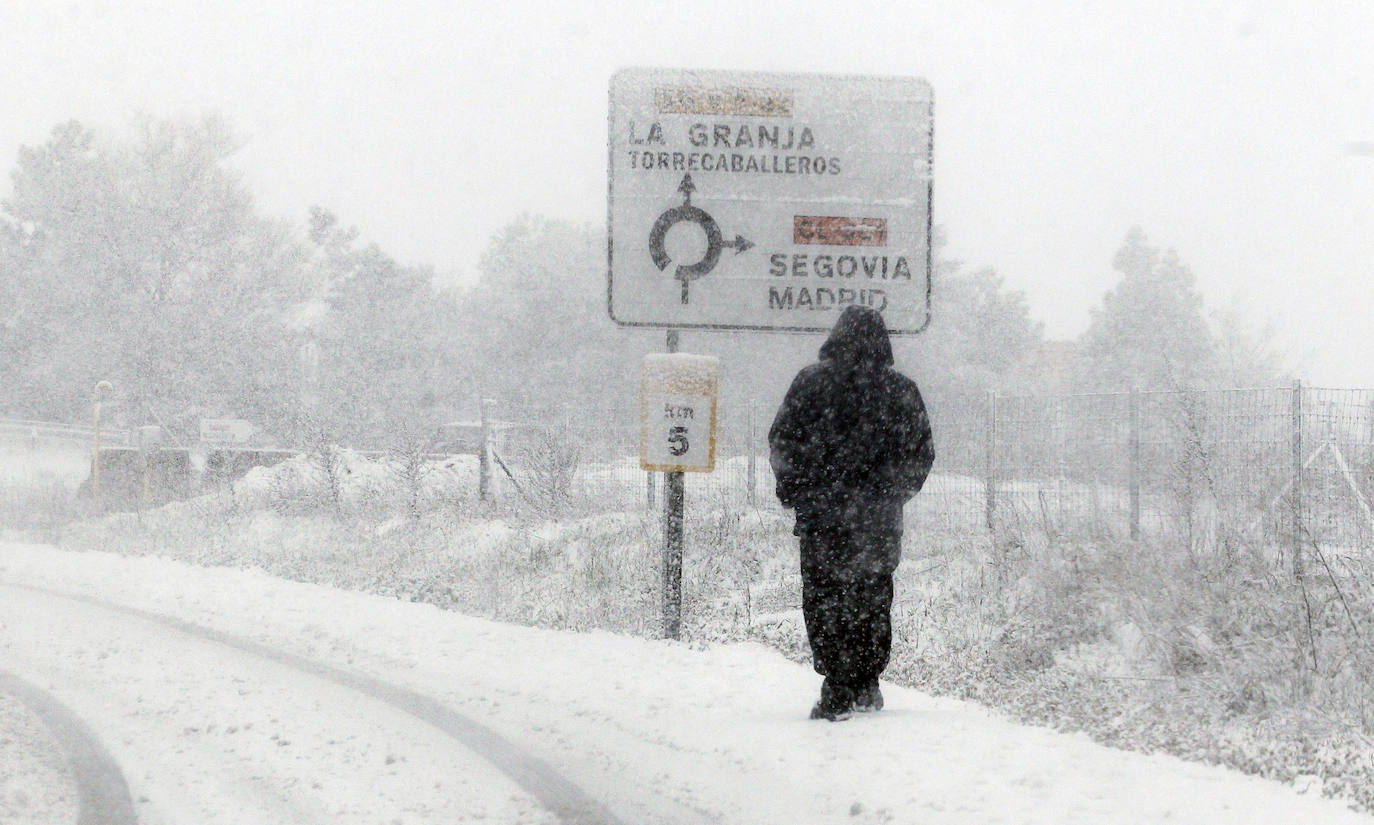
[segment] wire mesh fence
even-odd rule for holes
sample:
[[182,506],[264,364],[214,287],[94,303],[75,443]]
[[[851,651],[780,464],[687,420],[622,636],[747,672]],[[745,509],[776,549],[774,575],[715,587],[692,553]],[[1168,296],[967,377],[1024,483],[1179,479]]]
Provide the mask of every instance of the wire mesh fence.
[[[1246,543],[1280,547],[1299,538],[1335,548],[1368,548],[1374,539],[1374,519],[1369,504],[1374,485],[1374,391],[1293,387],[1213,391],[1128,393],[1034,397],[987,396],[982,409],[961,409],[956,416],[934,409],[937,460],[930,480],[907,514],[915,525],[959,534],[994,529],[1007,535],[1092,533],[1123,538],[1162,532],[1183,537],[1190,545]],[[638,468],[639,408],[563,408],[503,410],[509,424],[495,442],[498,470],[508,495],[618,509],[655,506],[659,480]],[[774,411],[757,405],[722,405],[718,411],[715,472],[687,475],[688,496],[699,501],[776,506],[765,438]]]

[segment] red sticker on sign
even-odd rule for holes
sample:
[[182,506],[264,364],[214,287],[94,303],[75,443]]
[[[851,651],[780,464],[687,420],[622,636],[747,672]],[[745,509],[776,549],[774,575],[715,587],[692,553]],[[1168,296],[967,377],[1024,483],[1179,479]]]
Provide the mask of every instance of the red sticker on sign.
[[887,219],[813,216],[794,216],[794,244],[814,244],[860,246],[887,246]]

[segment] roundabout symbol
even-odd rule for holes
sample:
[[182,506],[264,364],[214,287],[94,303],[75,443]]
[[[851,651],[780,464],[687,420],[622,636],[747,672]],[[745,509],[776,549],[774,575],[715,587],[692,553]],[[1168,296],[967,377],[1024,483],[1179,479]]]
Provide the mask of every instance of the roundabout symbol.
[[689,265],[679,264],[674,273],[674,278],[680,280],[682,285],[681,298],[683,305],[689,302],[689,283],[710,273],[717,266],[724,247],[733,247],[737,255],[755,245],[737,233],[733,241],[725,242],[720,227],[712,216],[700,208],[691,205],[691,194],[696,188],[687,173],[677,190],[685,196],[683,205],[666,210],[658,218],[651,229],[649,241],[650,253],[654,263],[660,271],[666,270],[671,260],[664,247],[667,232],[675,225],[682,222],[697,223],[706,235],[707,249],[701,260]]

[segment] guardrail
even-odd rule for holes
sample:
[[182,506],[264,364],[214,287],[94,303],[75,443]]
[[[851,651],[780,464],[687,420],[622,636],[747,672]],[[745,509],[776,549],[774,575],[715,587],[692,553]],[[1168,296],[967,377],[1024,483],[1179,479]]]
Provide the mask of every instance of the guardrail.
[[[0,440],[28,444],[49,443],[54,441],[92,445],[94,440],[94,429],[90,426],[65,424],[52,422],[8,419],[0,419]],[[120,429],[101,427],[102,446],[120,446],[129,444],[129,431]]]

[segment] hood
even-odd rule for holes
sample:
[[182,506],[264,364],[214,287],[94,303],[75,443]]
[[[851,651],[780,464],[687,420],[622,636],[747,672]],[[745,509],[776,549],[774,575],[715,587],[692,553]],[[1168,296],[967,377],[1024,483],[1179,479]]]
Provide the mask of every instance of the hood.
[[842,313],[819,352],[820,359],[858,365],[891,366],[894,360],[887,330],[881,315],[870,307],[849,306]]

